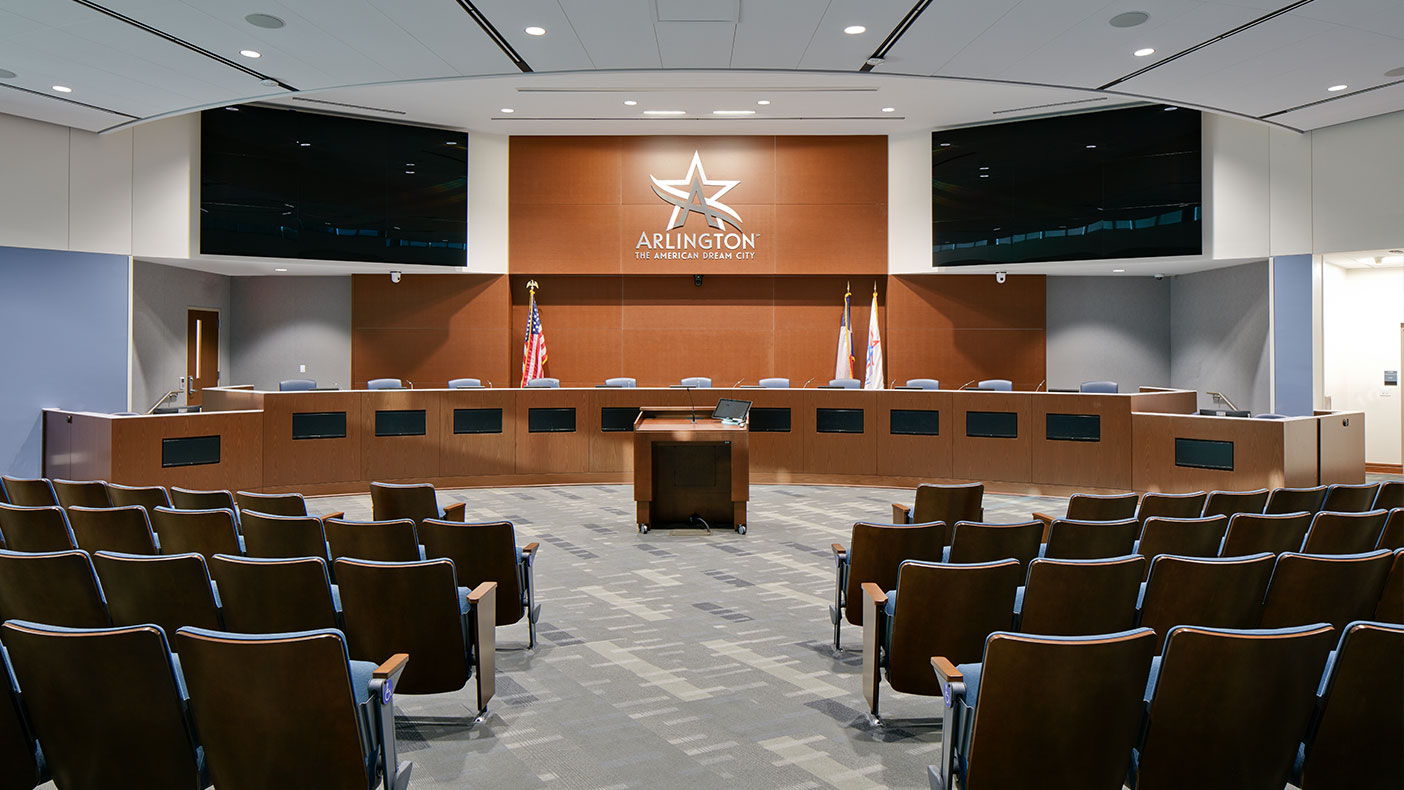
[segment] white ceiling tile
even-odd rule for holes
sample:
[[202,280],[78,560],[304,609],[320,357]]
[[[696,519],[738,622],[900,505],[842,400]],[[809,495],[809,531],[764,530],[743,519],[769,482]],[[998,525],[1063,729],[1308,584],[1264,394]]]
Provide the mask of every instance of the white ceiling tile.
[[434,0],[371,0],[382,13],[460,74],[471,75],[490,73],[517,73],[517,68],[501,49],[457,3]]
[[[489,19],[497,30],[535,71],[545,72],[578,70],[595,68],[558,0],[476,0],[475,4]],[[540,26],[548,32],[542,36],[527,35],[525,28],[529,26]]]
[[1020,0],[983,0],[977,3],[971,3],[960,0],[934,0],[889,52],[887,61],[874,70],[878,72],[928,75],[937,73],[953,58],[1018,5]]
[[739,10],[740,0],[656,0],[657,21],[704,21],[737,23],[739,19]]
[[794,0],[784,4],[757,0],[747,0],[742,7],[731,64],[732,68],[781,69],[797,69],[821,21],[830,0]]
[[130,121],[127,117],[20,91],[0,88],[0,113],[18,116],[48,123],[96,132]]
[[724,22],[658,22],[654,27],[664,68],[726,68],[730,65],[736,24]]
[[[865,62],[913,6],[912,0],[832,0],[800,63],[801,69],[822,69],[842,71],[858,71]],[[856,35],[845,34],[843,30],[850,25],[861,25],[867,28],[866,32]],[[993,0],[980,0],[982,4]]]
[[1292,15],[1328,22],[1397,38],[1404,39],[1404,3],[1399,0],[1317,0],[1291,12]]
[[561,6],[594,67],[600,69],[658,69],[662,64],[651,14],[652,0],[560,0]]

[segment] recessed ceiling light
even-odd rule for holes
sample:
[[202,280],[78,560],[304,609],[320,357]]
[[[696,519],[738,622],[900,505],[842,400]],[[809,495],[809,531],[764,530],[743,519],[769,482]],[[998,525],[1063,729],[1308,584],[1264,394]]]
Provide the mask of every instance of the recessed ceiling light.
[[638,101],[634,100],[626,100],[622,103],[627,106],[636,106]]
[[978,170],[985,171],[989,170],[989,166],[980,166]]
[[687,111],[683,110],[645,110],[644,115],[667,116],[672,116],[685,115]]
[[991,177],[987,174],[982,174],[978,177],[984,178],[988,178]]
[[10,79],[16,77],[17,75],[15,72],[4,69],[0,69],[0,79]]
[[55,91],[62,93],[71,93],[73,89],[69,87],[60,85],[55,85],[51,87]]
[[269,29],[277,29],[283,27],[286,23],[281,19],[272,15],[261,13],[254,13],[244,17],[246,21],[252,25],[262,28]]
[[1345,90],[1349,87],[1345,84],[1339,84],[1328,87],[1328,92],[1337,92]]
[[756,114],[756,110],[714,110],[711,114],[726,116],[739,116],[752,115]]
[[529,35],[536,36],[544,36],[546,32],[545,28],[537,26],[529,26],[525,28],[525,32]]
[[858,35],[866,32],[866,27],[862,25],[852,25],[844,28],[844,33],[850,35]]
[[235,112],[239,111],[239,108],[235,107],[225,107],[224,109],[228,111],[235,111]]
[[1129,11],[1114,16],[1109,20],[1109,24],[1114,27],[1121,28],[1128,28],[1137,26],[1147,21],[1151,17],[1148,13],[1141,11]]
[[247,58],[256,59],[261,57],[261,53],[257,51],[249,49],[241,50],[239,54]]
[[950,147],[952,143],[946,142],[942,142],[941,144],[940,142],[940,147]]
[[515,112],[516,111],[512,108],[502,108],[501,107],[500,112],[508,114]]
[[286,272],[289,270],[286,268],[275,268],[274,272]]
[[762,99],[757,101],[757,105],[766,106],[771,104],[771,101]]
[[405,170],[404,173],[407,174],[413,174],[417,171],[411,170]]
[[895,112],[895,107],[885,107],[880,110],[885,113],[890,113]]
[[1114,268],[1113,273],[1123,273],[1127,270],[1123,269],[1118,268],[1120,269],[1115,269]]
[[405,163],[405,167],[415,167],[415,163]]
[[1169,106],[1165,108],[1164,107],[1164,111],[1174,111],[1180,108],[1173,106]]
[[299,141],[298,145],[301,147],[310,147],[312,143],[308,142],[303,142]]
[[451,146],[455,146],[457,144],[456,141],[448,141],[444,144]]
[[1089,144],[1084,147],[1088,149],[1093,149],[1097,148],[1097,145],[1093,144]]
[[1155,49],[1151,48],[1143,48],[1136,51],[1132,54],[1137,57],[1146,57],[1151,55],[1155,53]]

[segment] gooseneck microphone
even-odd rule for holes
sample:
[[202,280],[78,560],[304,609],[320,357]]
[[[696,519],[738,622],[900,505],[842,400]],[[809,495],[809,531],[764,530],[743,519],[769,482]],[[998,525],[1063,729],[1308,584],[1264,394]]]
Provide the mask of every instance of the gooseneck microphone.
[[802,386],[801,388],[804,388],[815,379],[812,377],[806,381]]
[[961,390],[966,390],[969,386],[978,382],[978,380],[972,380],[958,388]]
[[689,399],[691,411],[691,422],[696,423],[695,403],[692,396],[693,386],[687,386],[686,389]]
[[729,390],[733,390],[740,386],[744,382],[744,378],[738,380]]

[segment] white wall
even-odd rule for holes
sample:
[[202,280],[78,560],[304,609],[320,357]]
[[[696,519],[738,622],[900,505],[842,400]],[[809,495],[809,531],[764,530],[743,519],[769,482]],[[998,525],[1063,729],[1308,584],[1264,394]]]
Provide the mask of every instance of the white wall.
[[1312,133],[1312,188],[1314,248],[1317,253],[1397,248],[1404,243],[1404,111],[1317,130]]
[[1404,450],[1401,446],[1401,386],[1383,386],[1384,370],[1399,370],[1401,361],[1400,326],[1404,321],[1404,268],[1346,269],[1325,263],[1323,275],[1324,387],[1334,409],[1365,412],[1366,462],[1377,464],[1400,464]]
[[200,117],[198,112],[135,127],[133,144],[132,217],[132,253],[138,256],[186,258],[198,252]]
[[1269,130],[1265,125],[1206,113],[1203,118],[1204,205],[1206,252],[1217,260],[1267,256],[1270,235]]
[[888,165],[888,271],[895,274],[932,273],[932,197],[931,174],[932,163],[931,132],[924,131],[910,134],[889,136]]
[[508,136],[474,132],[468,136],[468,220],[467,269],[476,273],[506,273],[508,269]]

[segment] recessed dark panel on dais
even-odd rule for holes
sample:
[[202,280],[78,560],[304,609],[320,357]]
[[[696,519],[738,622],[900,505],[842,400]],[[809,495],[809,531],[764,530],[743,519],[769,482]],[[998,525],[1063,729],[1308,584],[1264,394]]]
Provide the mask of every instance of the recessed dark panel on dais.
[[966,416],[966,437],[991,438],[1018,438],[1018,414],[1014,412],[1001,412],[967,411]]
[[1100,442],[1100,415],[1047,413],[1045,423],[1046,439],[1056,441]]
[[890,414],[890,433],[896,435],[925,435],[934,436],[939,435],[939,410],[919,410],[891,409]]
[[1234,443],[1229,441],[1175,438],[1175,466],[1230,471],[1234,471]]
[[465,409],[454,409],[453,433],[458,434],[501,434],[503,431],[502,408],[463,408]]
[[559,408],[530,408],[528,412],[528,429],[529,433],[546,432],[574,432],[576,428],[576,410],[572,408]]
[[426,410],[377,410],[375,414],[375,435],[379,437],[414,436],[421,436],[426,434]]
[[860,434],[864,432],[864,417],[862,409],[818,408],[816,412],[816,432],[821,433],[847,433]]
[[792,421],[790,408],[768,407],[753,407],[749,413],[749,432],[790,432]]
[[310,439],[343,438],[347,436],[347,417],[344,411],[322,412],[292,413],[292,440]]
[[625,432],[632,431],[640,411],[637,407],[601,407],[601,431],[606,432]]
[[218,434],[205,436],[164,438],[162,442],[162,467],[176,467],[215,464],[220,463],[221,438]]

